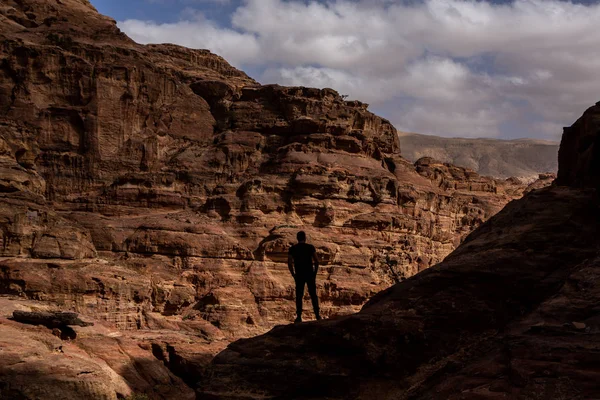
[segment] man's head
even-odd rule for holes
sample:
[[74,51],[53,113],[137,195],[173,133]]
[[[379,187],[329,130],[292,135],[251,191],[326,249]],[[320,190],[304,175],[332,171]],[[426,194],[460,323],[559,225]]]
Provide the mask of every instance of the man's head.
[[301,231],[297,233],[297,241],[301,243],[306,242],[306,235],[304,231]]

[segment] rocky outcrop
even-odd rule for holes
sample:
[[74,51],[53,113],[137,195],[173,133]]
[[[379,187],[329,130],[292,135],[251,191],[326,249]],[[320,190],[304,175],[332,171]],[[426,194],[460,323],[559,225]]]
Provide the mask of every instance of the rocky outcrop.
[[13,320],[26,324],[41,325],[51,329],[53,334],[60,337],[63,339],[75,339],[77,335],[72,326],[93,326],[93,323],[87,323],[78,318],[78,314],[71,312],[41,312],[37,311],[31,312],[17,310],[13,312]]
[[566,129],[562,147],[559,181],[565,185],[533,191],[523,198],[510,204],[468,236],[464,243],[441,263],[376,295],[356,314],[316,323],[279,327],[260,337],[235,342],[214,359],[209,378],[202,381],[199,399],[266,398],[307,399],[323,398],[336,399],[505,399],[585,399],[598,397],[597,371],[598,337],[598,300],[600,296],[597,228],[600,221],[600,208],[594,181],[596,159],[585,146],[575,146],[591,158],[572,169],[578,154],[568,154],[574,143],[594,143],[599,135],[590,118],[598,107],[592,107],[573,127]]
[[563,136],[559,153],[559,157],[560,167],[557,180],[559,184],[577,187],[588,187],[597,188],[600,183],[600,146],[599,139],[600,125],[598,121],[598,116],[600,113],[600,102],[591,107],[570,127],[564,128]]
[[[87,324],[81,328],[75,325],[77,340],[61,340],[60,335],[42,326],[25,325],[3,317],[0,320],[0,347],[2,354],[0,361],[0,399],[69,399],[76,395],[94,399],[112,400],[141,397],[143,393],[147,399],[195,399],[194,392],[179,378],[172,373],[160,357],[164,341],[170,342],[172,347],[178,347],[180,343],[189,342],[192,337],[175,332],[134,332],[130,334],[100,325]],[[16,307],[19,314],[53,314],[44,303],[0,297],[0,314],[4,316]],[[198,343],[202,338],[195,338]]]
[[[87,0],[6,0],[0,7],[0,229],[0,294],[81,314],[98,329],[108,326],[141,346],[134,351],[162,362],[161,378],[130,370],[125,377],[117,367],[122,361],[108,355],[116,345],[112,337],[100,331],[86,342],[78,332],[72,348],[100,358],[121,377],[101,389],[93,389],[95,398],[126,396],[122,384],[158,398],[175,398],[175,392],[153,390],[156,381],[165,382],[176,374],[195,387],[206,363],[229,341],[258,334],[293,319],[293,284],[285,263],[287,249],[299,229],[306,230],[324,264],[318,278],[323,317],[335,317],[358,311],[372,295],[443,260],[472,230],[526,190],[518,180],[497,180],[427,158],[414,164],[402,159],[396,130],[389,122],[369,112],[365,103],[345,101],[335,90],[261,85],[208,51],[187,49],[172,45],[138,46],[119,31],[113,21],[98,14]],[[9,362],[10,373],[0,375],[1,389],[28,399],[44,398],[7,378],[19,373]],[[1,329],[16,330],[19,326],[0,319]],[[73,391],[88,395],[77,382]],[[176,390],[186,391],[177,380]],[[41,360],[34,358],[31,371]],[[13,360],[20,358],[17,348]]]

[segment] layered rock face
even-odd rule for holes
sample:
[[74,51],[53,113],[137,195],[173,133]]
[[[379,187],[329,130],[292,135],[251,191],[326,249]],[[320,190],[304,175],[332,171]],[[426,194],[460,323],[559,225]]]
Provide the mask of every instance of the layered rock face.
[[464,243],[441,263],[376,295],[356,314],[316,323],[279,327],[260,337],[237,341],[216,357],[207,378],[200,383],[202,399],[274,398],[301,399],[586,399],[599,397],[598,375],[600,318],[597,304],[600,298],[600,268],[598,231],[600,211],[597,194],[597,158],[593,150],[599,134],[593,119],[599,109],[595,105],[564,133],[558,182],[564,185],[537,190],[512,203],[468,236]]
[[[298,230],[306,230],[322,261],[318,289],[325,318],[357,312],[372,295],[441,261],[474,229],[509,202],[531,189],[516,180],[499,181],[426,158],[412,164],[401,158],[397,133],[389,122],[370,113],[364,103],[344,101],[335,90],[260,85],[212,53],[167,45],[139,46],[122,34],[111,19],[99,15],[86,0],[5,0],[0,6],[0,239],[0,294],[11,296],[3,311],[15,306],[29,311],[41,306],[79,312],[96,325],[83,328],[76,341],[60,354],[81,359],[81,364],[63,366],[68,373],[52,375],[45,353],[33,351],[43,344],[54,357],[59,345],[45,328],[19,331],[18,324],[1,319],[12,361],[0,361],[0,389],[14,397],[45,398],[43,389],[29,390],[25,380],[12,379],[27,370],[35,378],[40,370],[59,383],[53,397],[73,397],[71,392],[110,399],[140,391],[157,398],[190,397],[189,386],[195,386],[208,359],[234,339],[255,335],[293,319],[293,286],[285,263],[287,249]],[[32,351],[16,346],[20,334],[29,339]],[[132,364],[124,373],[117,366],[128,361]],[[537,184],[548,185],[554,177],[546,176]],[[122,359],[109,355],[117,348]]]

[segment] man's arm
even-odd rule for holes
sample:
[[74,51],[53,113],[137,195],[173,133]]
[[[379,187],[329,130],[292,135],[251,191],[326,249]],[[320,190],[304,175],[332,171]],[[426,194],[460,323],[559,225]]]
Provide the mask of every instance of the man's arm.
[[317,258],[316,252],[316,248],[312,256],[314,267],[314,273],[316,277],[318,271],[319,265],[318,256]]
[[295,279],[295,274],[293,262],[293,258],[291,254],[291,253],[288,252],[288,268],[293,278],[294,277]]

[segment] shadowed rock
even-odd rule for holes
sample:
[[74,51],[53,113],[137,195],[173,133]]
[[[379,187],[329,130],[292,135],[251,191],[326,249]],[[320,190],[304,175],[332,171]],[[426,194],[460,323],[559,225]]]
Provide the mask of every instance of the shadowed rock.
[[[201,381],[200,399],[274,398],[297,399],[490,399],[585,399],[598,397],[600,338],[598,302],[600,298],[600,235],[600,205],[597,194],[597,159],[593,150],[599,134],[593,117],[598,110],[597,106],[587,111],[573,127],[565,130],[559,174],[559,186],[533,191],[520,200],[514,201],[468,236],[464,243],[441,263],[376,295],[356,314],[327,321],[296,326],[279,327],[262,336],[235,342],[214,359],[208,379]],[[573,144],[583,142],[590,146],[575,146],[584,153],[573,152]]]
[[57,328],[65,326],[81,326],[79,327],[93,326],[93,323],[85,322],[79,318],[77,313],[71,312],[37,312],[15,311],[13,313],[13,319],[18,322],[37,325],[43,325],[49,328]]
[[35,325],[42,325],[53,330],[53,334],[54,334],[64,340],[68,339],[72,340],[76,338],[77,334],[71,326],[79,326],[83,327],[95,325],[92,323],[85,322],[78,318],[78,314],[71,312],[36,312],[14,311],[13,314],[13,319],[18,322]]

